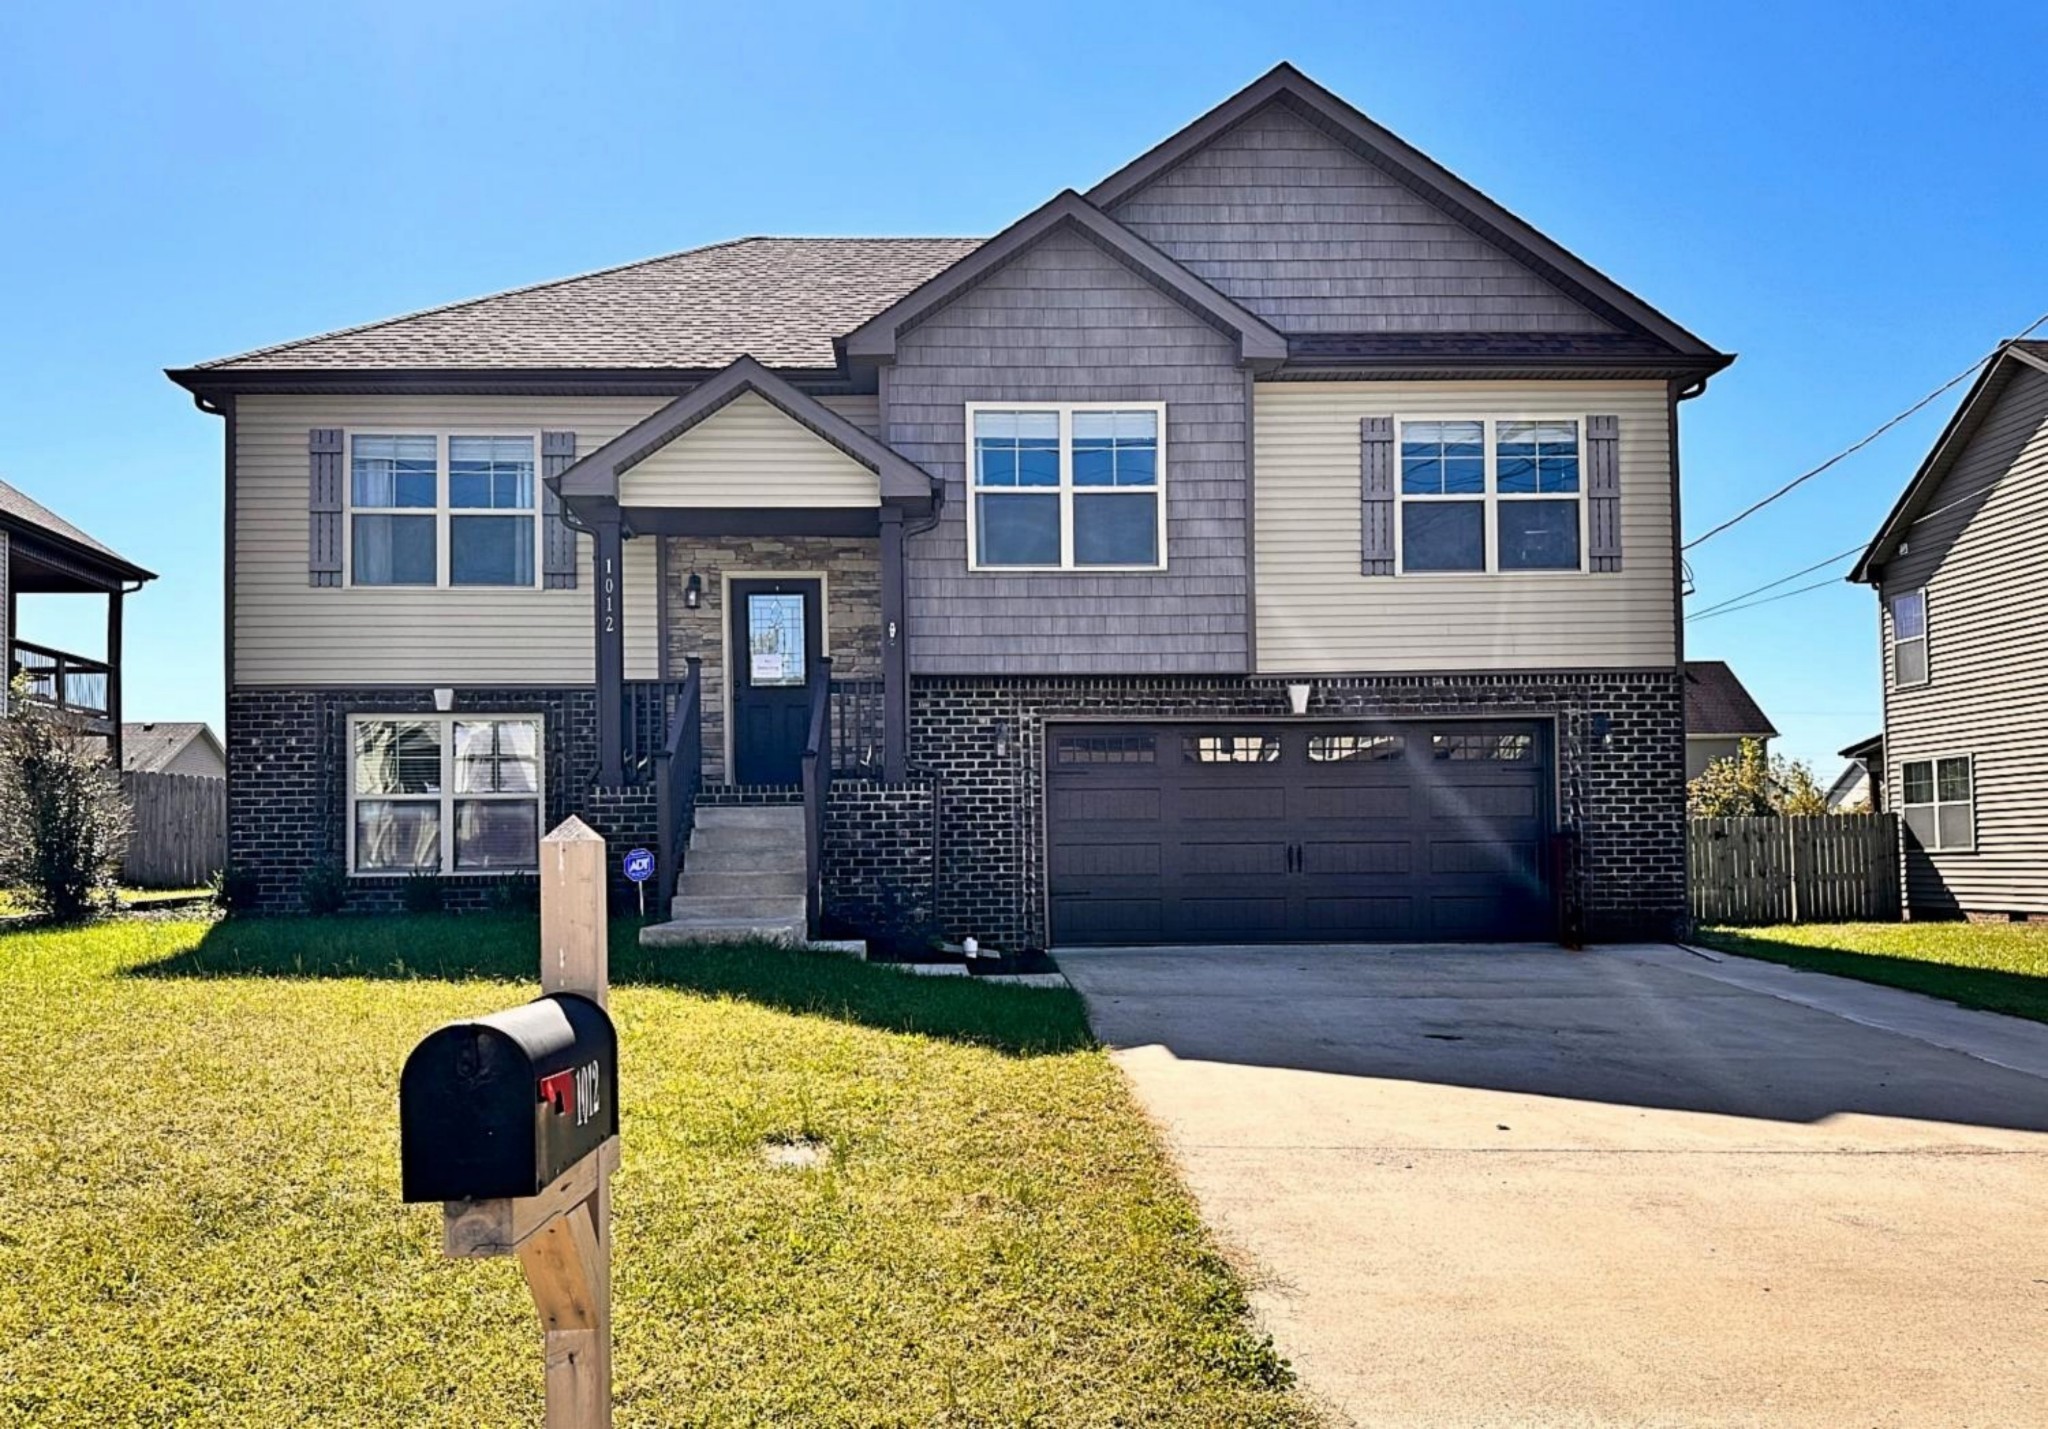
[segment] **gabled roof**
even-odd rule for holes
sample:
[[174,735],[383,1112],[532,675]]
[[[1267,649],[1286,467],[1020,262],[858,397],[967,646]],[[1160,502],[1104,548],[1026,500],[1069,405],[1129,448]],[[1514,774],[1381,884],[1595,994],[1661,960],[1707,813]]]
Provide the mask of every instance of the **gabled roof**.
[[170,374],[188,388],[246,373],[312,370],[577,369],[718,371],[746,353],[777,369],[832,369],[836,364],[832,340],[980,245],[975,238],[753,238],[734,240],[455,303],[214,360]]
[[202,722],[143,722],[122,724],[122,756],[124,772],[160,772],[195,741],[204,741],[225,762],[224,751],[208,725]]
[[624,473],[742,395],[753,392],[795,422],[877,474],[883,501],[926,503],[934,498],[938,484],[922,469],[769,370],[751,356],[742,356],[715,376],[665,406],[575,463],[549,482],[565,500],[581,497],[617,501]]
[[1687,736],[1771,738],[1779,734],[1726,662],[1717,661],[1686,661],[1685,666],[1685,711]]
[[1875,760],[1881,762],[1884,742],[1884,735],[1880,732],[1850,745],[1838,751],[1840,757],[1850,760],[1867,762]]
[[1875,583],[1875,569],[1890,558],[1939,489],[1945,477],[1987,419],[2013,376],[2028,367],[2048,374],[2048,341],[2013,340],[2003,344],[1987,363],[1849,575],[1848,581]]
[[1065,227],[1075,229],[1203,318],[1238,340],[1241,362],[1275,366],[1287,357],[1287,341],[1277,330],[1111,218],[1073,190],[1066,190],[852,330],[840,345],[849,359],[892,360],[899,335],[921,318],[946,303],[1050,233]]
[[1704,360],[1714,371],[1732,360],[1540,232],[1284,61],[1235,95],[1088,190],[1087,199],[1100,209],[1111,209],[1223,133],[1272,104],[1282,104],[1430,202],[1458,219],[1581,303],[1623,329],[1656,337],[1670,352]]
[[6,482],[0,480],[0,527],[11,527],[51,539],[71,553],[108,568],[124,579],[142,581],[155,579],[154,573],[138,566]]

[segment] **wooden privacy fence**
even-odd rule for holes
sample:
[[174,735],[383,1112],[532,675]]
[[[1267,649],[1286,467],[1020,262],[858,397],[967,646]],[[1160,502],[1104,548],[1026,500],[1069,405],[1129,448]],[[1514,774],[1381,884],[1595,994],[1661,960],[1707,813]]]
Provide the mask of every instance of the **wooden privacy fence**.
[[1691,911],[1697,923],[1752,924],[1896,920],[1900,914],[1896,818],[1890,813],[1795,817],[1695,818],[1689,824],[1688,863]]
[[218,777],[152,772],[127,772],[120,779],[132,811],[133,826],[122,868],[123,883],[146,888],[187,888],[203,886],[226,862],[227,781]]

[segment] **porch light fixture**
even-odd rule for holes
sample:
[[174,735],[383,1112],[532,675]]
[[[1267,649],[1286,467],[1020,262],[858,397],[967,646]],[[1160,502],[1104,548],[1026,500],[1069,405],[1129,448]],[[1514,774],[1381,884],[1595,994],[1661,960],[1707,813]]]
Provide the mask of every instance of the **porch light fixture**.
[[995,757],[1001,759],[1008,758],[1011,734],[1008,722],[999,720],[991,726]]
[[686,609],[697,610],[701,604],[703,585],[700,575],[694,569],[689,575],[683,591],[683,604]]
[[1306,715],[1314,686],[1311,682],[1289,683],[1286,687],[1291,713],[1297,716]]

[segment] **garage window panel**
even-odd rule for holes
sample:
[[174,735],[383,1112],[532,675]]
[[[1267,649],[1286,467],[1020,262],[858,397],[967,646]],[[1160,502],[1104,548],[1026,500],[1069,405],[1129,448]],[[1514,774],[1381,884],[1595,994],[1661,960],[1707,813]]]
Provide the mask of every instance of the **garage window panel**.
[[1393,734],[1317,734],[1310,737],[1307,747],[1307,758],[1313,763],[1381,762],[1404,758],[1406,743],[1404,737]]
[[1202,764],[1229,763],[1236,764],[1277,762],[1281,756],[1282,744],[1279,735],[1257,734],[1199,734],[1183,736],[1183,762]]

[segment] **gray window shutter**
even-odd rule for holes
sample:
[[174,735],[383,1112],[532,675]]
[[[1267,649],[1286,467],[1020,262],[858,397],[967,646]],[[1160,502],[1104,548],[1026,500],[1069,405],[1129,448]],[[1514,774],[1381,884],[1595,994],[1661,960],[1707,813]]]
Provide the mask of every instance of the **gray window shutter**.
[[[577,554],[576,533],[569,528],[563,518],[560,499],[552,489],[544,485],[542,498],[544,515],[544,587],[550,589],[574,589],[577,584]],[[541,437],[542,475],[544,480],[558,477],[575,461],[577,435],[573,432],[543,432]]]
[[1595,572],[1614,572],[1622,569],[1618,417],[1609,415],[1587,418],[1587,478],[1590,569]]
[[1360,424],[1361,450],[1361,502],[1362,536],[1361,569],[1365,576],[1393,576],[1395,569],[1394,421],[1391,417],[1362,417]]
[[316,587],[339,587],[342,582],[343,494],[344,487],[343,436],[341,429],[315,428],[309,430],[309,485],[308,492],[309,536],[308,559],[309,585]]

